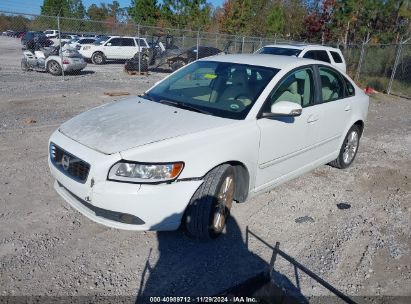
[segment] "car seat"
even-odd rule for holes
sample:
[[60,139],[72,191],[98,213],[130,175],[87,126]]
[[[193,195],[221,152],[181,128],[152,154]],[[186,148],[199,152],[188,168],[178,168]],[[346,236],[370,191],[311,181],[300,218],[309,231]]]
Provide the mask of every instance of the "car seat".
[[324,75],[321,75],[322,93],[322,98],[324,102],[330,101],[334,99],[338,98],[338,94],[335,90],[335,87],[331,82],[328,76]]
[[293,74],[291,78],[290,76],[283,85],[288,86],[279,96],[273,99],[275,101],[271,104],[273,104],[276,102],[283,101],[287,101],[296,103],[301,105],[301,96],[298,92],[298,84],[297,80]]
[[[248,81],[248,77],[247,73],[245,69],[237,69],[231,73],[231,83],[225,88],[220,97],[219,100],[223,102],[229,101],[234,99],[239,96],[251,97],[253,95],[253,91],[251,89]],[[244,103],[244,107],[250,104],[251,100],[247,102],[245,100],[240,100]]]

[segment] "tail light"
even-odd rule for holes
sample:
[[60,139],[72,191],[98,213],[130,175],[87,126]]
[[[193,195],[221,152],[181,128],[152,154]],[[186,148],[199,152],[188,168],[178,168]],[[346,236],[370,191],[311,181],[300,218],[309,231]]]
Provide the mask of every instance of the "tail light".
[[63,60],[63,64],[70,64],[69,60],[65,59]]

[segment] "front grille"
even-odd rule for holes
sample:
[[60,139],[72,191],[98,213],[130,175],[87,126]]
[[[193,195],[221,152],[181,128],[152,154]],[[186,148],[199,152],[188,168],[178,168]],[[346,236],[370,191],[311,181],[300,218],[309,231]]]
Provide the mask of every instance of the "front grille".
[[81,183],[85,183],[89,174],[90,166],[88,163],[69,153],[63,149],[51,142],[50,147],[50,158],[55,167],[63,173],[69,177]]

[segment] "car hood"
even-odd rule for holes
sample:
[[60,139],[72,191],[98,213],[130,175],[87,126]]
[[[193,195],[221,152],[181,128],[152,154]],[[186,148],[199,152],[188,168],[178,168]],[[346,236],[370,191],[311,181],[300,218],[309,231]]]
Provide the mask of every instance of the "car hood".
[[235,122],[235,120],[231,120],[186,110],[162,104],[137,97],[133,97],[101,106],[83,113],[73,118],[62,125],[59,129],[60,132],[77,142],[105,154],[111,154],[144,145],[175,137],[202,131],[227,125]]

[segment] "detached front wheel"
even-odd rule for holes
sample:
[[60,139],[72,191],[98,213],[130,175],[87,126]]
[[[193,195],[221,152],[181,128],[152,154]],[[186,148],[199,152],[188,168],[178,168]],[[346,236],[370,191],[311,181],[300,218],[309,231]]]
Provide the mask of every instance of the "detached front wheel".
[[186,229],[191,236],[201,239],[210,239],[218,237],[224,230],[233,203],[236,184],[234,170],[232,166],[226,164],[215,168],[206,175],[203,183],[197,190],[193,196],[187,208],[185,216],[185,221]]

